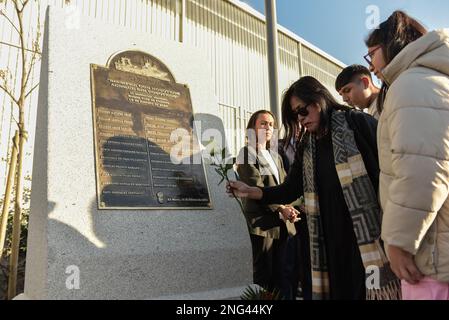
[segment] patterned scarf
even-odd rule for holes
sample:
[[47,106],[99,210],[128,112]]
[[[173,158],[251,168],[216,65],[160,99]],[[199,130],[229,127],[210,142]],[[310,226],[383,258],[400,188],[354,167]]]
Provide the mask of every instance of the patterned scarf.
[[[363,160],[355,142],[354,133],[350,128],[346,119],[345,112],[333,111],[331,119],[331,128],[333,151],[336,169],[347,207],[353,222],[353,226],[366,274],[367,300],[393,300],[401,298],[400,281],[392,272],[380,241],[381,214],[375,191],[366,170]],[[312,269],[312,295],[314,300],[329,299],[330,294],[328,268],[326,256],[326,250],[315,178],[316,138],[314,134],[307,133],[304,137],[306,143],[303,156],[303,176],[304,194],[310,240],[311,263]]]

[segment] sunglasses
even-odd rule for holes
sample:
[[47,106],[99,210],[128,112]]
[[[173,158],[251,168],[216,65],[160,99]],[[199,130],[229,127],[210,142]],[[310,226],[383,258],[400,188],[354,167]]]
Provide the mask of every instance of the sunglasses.
[[309,112],[307,109],[307,107],[311,104],[308,104],[303,107],[298,108],[294,111],[292,111],[293,115],[297,118],[300,114],[300,116],[304,117],[308,116]]

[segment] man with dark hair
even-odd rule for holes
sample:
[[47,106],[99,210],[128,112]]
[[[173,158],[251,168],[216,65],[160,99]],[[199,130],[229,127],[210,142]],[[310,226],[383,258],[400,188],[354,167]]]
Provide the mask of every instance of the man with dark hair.
[[342,72],[337,77],[335,85],[337,91],[342,97],[345,102],[351,106],[357,107],[373,116],[377,119],[379,118],[379,114],[377,110],[377,97],[380,90],[374,85],[370,71],[365,67],[361,65],[351,65],[342,70]]

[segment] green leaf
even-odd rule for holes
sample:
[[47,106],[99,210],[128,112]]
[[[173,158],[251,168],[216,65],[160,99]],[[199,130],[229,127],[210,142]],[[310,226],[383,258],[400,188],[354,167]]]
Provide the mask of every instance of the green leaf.
[[254,288],[250,286],[245,289],[245,290],[243,294],[239,297],[243,300],[282,300],[282,297],[279,291],[277,290],[270,291],[265,288],[260,287]]
[[222,176],[222,178],[218,184],[219,186],[225,179],[226,178]]
[[223,148],[222,151],[222,156],[223,162],[225,160],[226,156],[226,148]]

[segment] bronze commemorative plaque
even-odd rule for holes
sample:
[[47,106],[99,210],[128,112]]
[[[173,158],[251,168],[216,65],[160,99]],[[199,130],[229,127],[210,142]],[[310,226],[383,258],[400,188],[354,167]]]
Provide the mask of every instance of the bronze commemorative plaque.
[[146,53],[139,51],[125,51],[111,57],[106,67],[91,64],[92,105],[94,129],[97,196],[99,209],[211,209],[211,204],[207,180],[197,138],[193,130],[193,112],[188,85],[176,83],[170,71],[161,61]]

